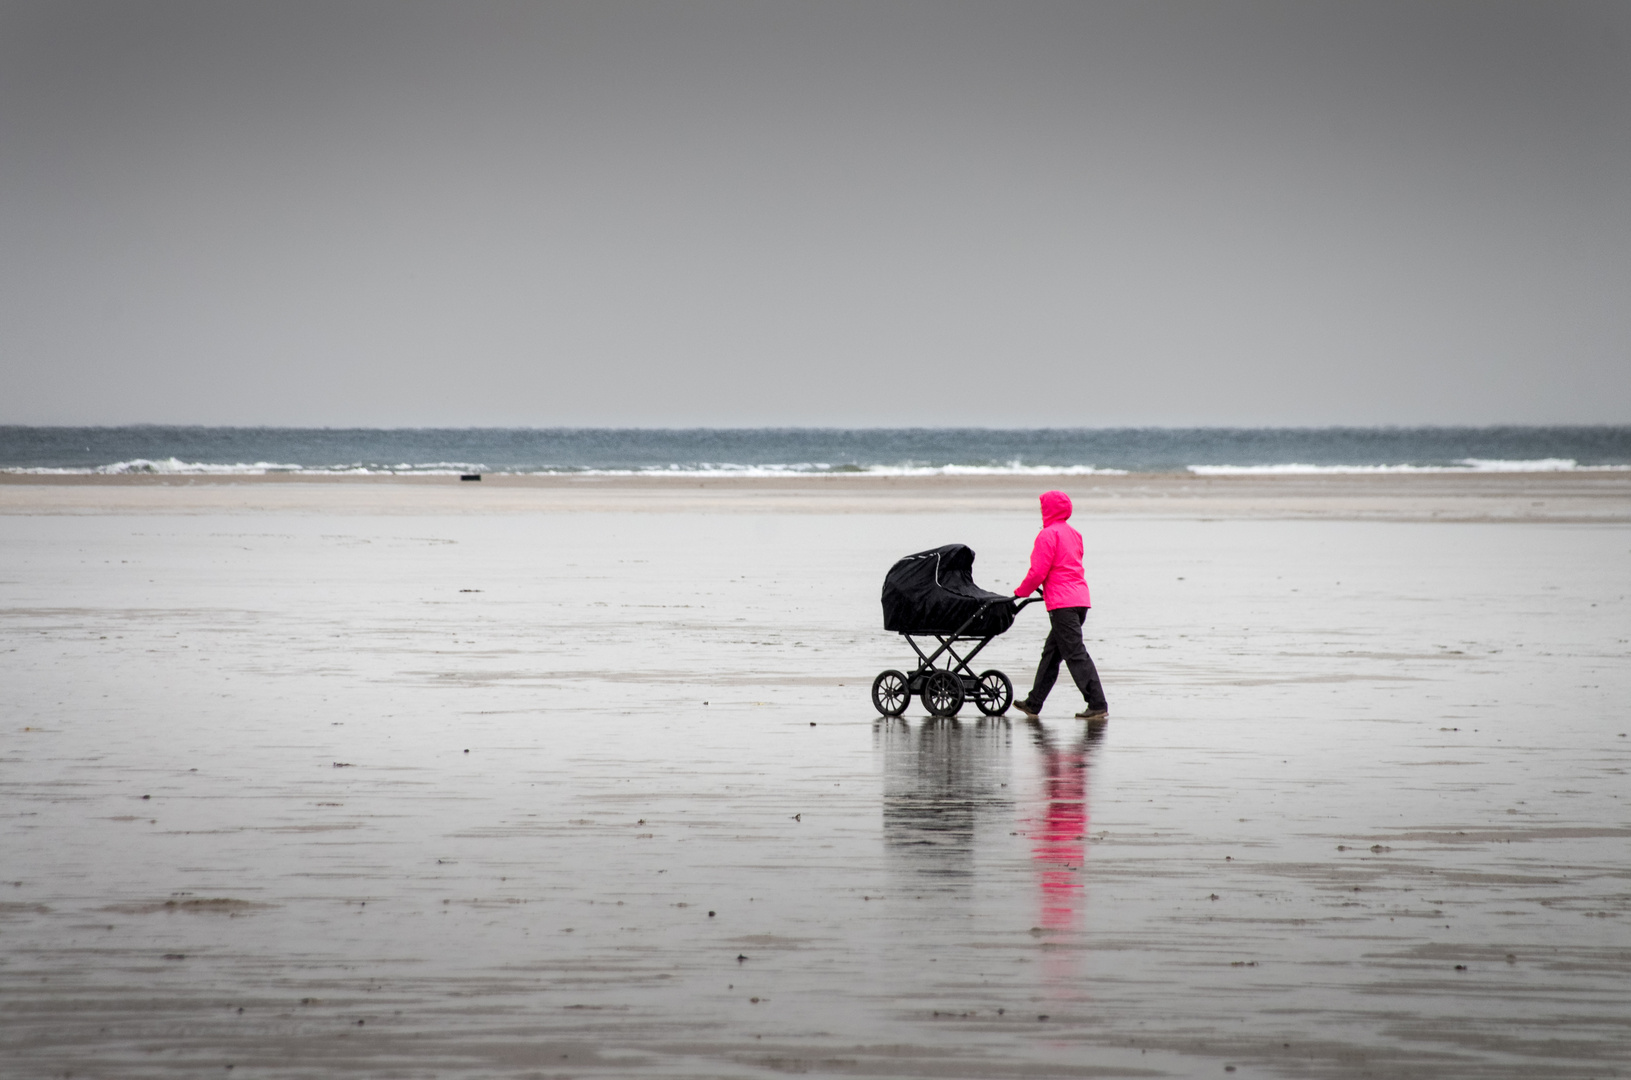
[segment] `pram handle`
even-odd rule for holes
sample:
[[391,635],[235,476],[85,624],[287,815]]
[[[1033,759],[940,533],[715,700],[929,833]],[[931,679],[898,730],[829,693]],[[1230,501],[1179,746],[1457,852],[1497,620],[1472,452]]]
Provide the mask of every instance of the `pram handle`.
[[982,604],[957,632],[958,633],[982,615],[991,607],[999,603],[1013,603],[1015,612],[1017,612],[1030,604],[1042,601],[1043,597],[1038,594],[1021,599],[1016,597],[1009,597],[997,600],[989,600]]
[[999,603],[1013,603],[1016,614],[1028,605],[1042,600],[1043,596],[1030,596],[1022,599],[1011,597],[995,600],[989,600],[982,604],[952,635],[954,639],[961,635],[964,630],[978,619],[991,607]]
[[965,627],[976,619],[992,606],[999,603],[1013,603],[1016,614],[1025,607],[1033,603],[1042,601],[1045,597],[1038,595],[1034,595],[1023,598],[1010,597],[999,600],[986,601],[964,625]]

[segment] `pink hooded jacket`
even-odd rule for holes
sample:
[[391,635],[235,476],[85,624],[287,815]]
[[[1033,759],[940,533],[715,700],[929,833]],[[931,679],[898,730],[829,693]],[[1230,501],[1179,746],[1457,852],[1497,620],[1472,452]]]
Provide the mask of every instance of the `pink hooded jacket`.
[[1027,596],[1039,585],[1043,585],[1046,609],[1092,606],[1083,570],[1083,542],[1079,532],[1067,523],[1073,509],[1069,496],[1059,491],[1049,491],[1039,497],[1044,526],[1034,543],[1029,572],[1015,592],[1015,596]]

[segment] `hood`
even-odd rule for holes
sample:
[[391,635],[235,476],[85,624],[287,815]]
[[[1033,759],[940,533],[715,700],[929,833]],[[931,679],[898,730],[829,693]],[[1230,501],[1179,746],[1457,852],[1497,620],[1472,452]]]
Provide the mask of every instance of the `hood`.
[[1061,491],[1053,490],[1040,495],[1040,504],[1044,526],[1050,525],[1068,520],[1073,512],[1073,508],[1070,498]]

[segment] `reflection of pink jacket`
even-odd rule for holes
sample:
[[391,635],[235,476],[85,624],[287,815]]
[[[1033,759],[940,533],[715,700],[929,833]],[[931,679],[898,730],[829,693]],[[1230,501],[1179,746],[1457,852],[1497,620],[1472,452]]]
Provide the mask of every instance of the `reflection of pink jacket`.
[[1015,596],[1024,596],[1035,590],[1039,584],[1043,586],[1046,609],[1092,606],[1083,570],[1083,541],[1078,531],[1066,523],[1073,509],[1069,496],[1059,491],[1049,491],[1039,497],[1044,526],[1034,543],[1029,574],[1015,591]]

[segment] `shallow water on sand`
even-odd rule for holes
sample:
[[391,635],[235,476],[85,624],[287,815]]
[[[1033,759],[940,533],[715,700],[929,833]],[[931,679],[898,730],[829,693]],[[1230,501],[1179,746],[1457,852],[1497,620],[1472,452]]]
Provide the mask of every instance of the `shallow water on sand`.
[[[976,547],[978,582],[1002,589],[1024,570],[1030,516],[578,514],[424,518],[258,515],[0,518],[0,792],[0,1048],[9,1076],[381,1076],[763,1075],[1106,1076],[1625,1076],[1631,1069],[1631,812],[1629,551],[1622,527],[1101,519],[1086,527],[1095,604],[1086,633],[1112,699],[1111,724],[1086,731],[1065,678],[1038,726],[1020,720],[877,718],[866,698],[873,674],[912,655],[878,625],[881,574],[898,555],[954,540]],[[1045,622],[1031,609],[982,656],[1026,688]]]

